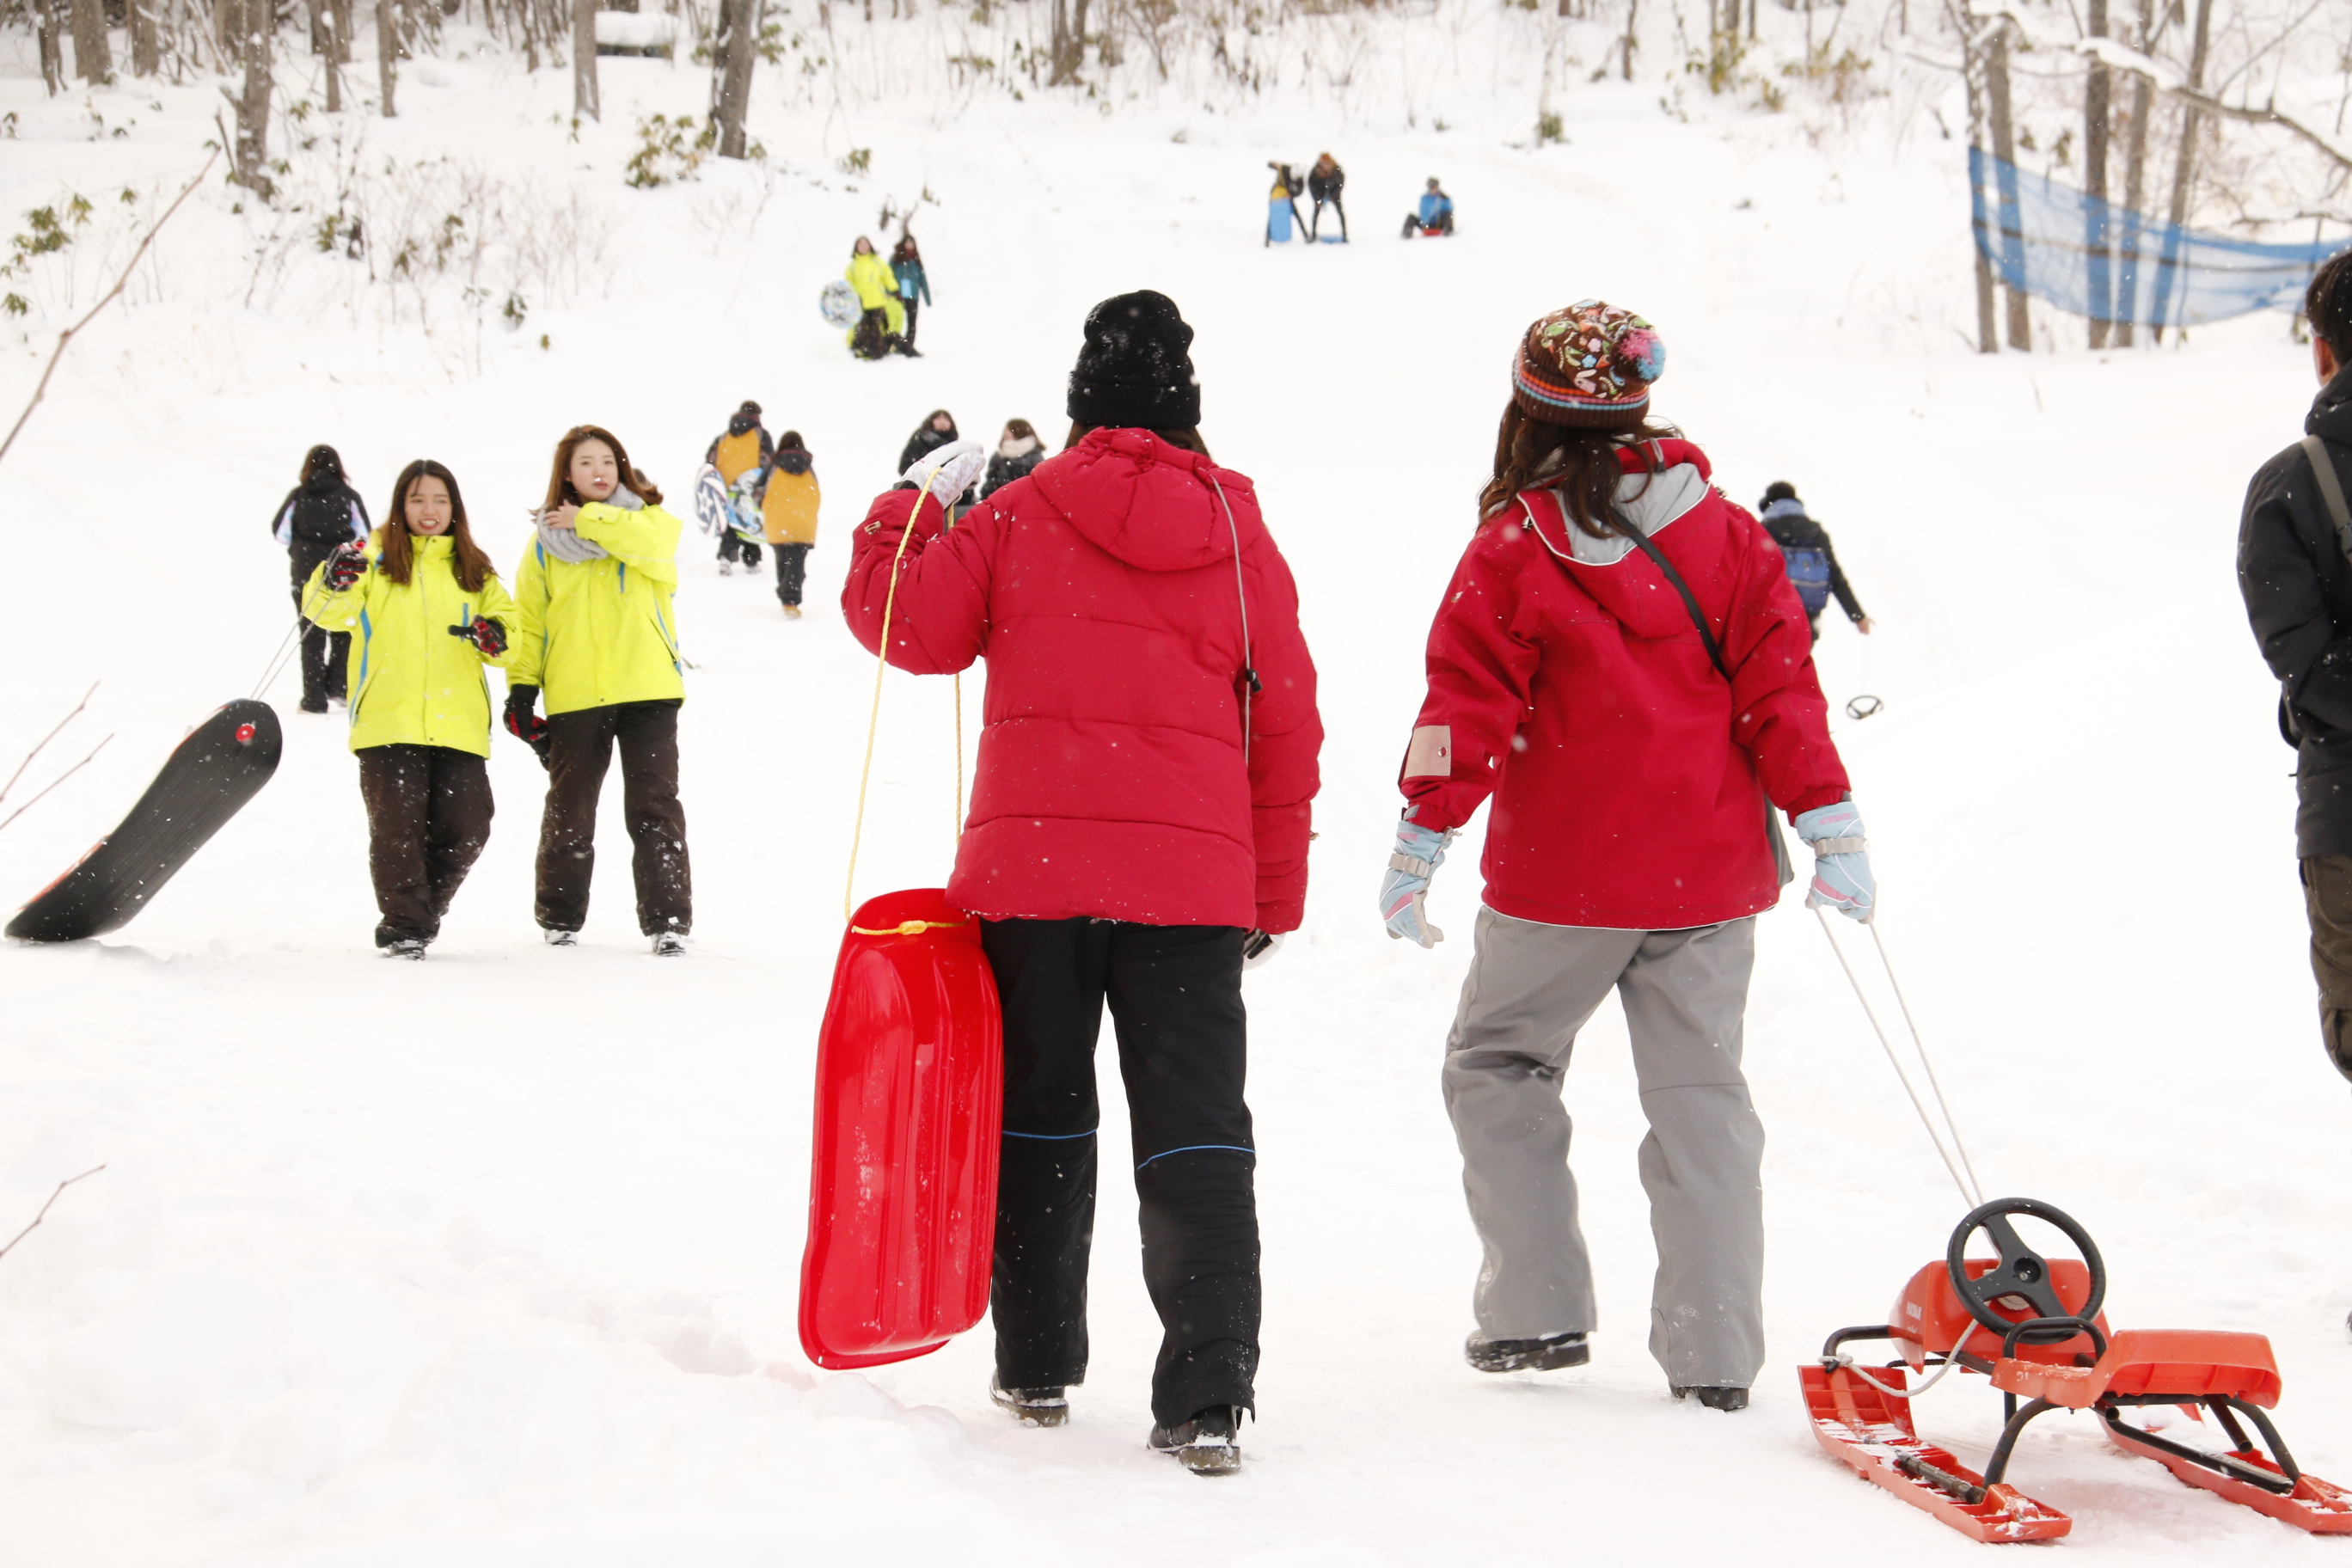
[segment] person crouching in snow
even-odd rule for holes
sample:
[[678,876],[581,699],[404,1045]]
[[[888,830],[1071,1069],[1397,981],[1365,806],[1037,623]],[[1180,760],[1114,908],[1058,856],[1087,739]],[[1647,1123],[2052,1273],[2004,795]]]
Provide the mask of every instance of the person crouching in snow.
[[780,437],[762,502],[763,535],[775,552],[778,595],[787,618],[800,619],[806,558],[815,541],[821,494],[812,458],[798,431],[787,431]]
[[1428,235],[1452,235],[1454,231],[1454,205],[1449,195],[1442,190],[1440,181],[1435,177],[1431,177],[1415,212],[1408,215],[1404,222],[1402,237],[1409,238]]
[[[634,468],[617,437],[596,426],[568,430],[557,445],[546,500],[515,582],[521,624],[508,669],[507,729],[533,746],[550,773],[537,863],[536,918],[550,945],[571,946],[586,920],[594,856],[593,839],[599,795],[615,748],[620,752],[626,828],[632,840],[637,920],[657,956],[680,954],[692,922],[690,868],[678,784],[677,719],[684,694],[673,603],[681,522],[660,507],[661,491]],[[543,688],[548,716],[535,712]]]
[[371,873],[380,912],[375,942],[385,956],[421,959],[489,835],[494,805],[487,772],[491,708],[482,665],[506,663],[519,616],[485,553],[474,542],[455,475],[438,462],[422,458],[406,466],[394,483],[389,518],[366,547],[346,542],[313,571],[302,593],[302,614],[314,625],[352,637],[348,678],[351,748],[359,760],[361,790],[369,822]]
[[1245,476],[1213,464],[1197,430],[1201,398],[1187,350],[1194,333],[1168,298],[1146,290],[1105,300],[1091,311],[1068,394],[1070,446],[942,531],[941,494],[960,494],[982,473],[982,448],[966,443],[932,451],[874,503],[857,533],[843,609],[860,642],[876,651],[901,542],[887,657],[903,670],[946,674],[986,658],[989,679],[972,804],[946,897],[978,916],[1004,1008],[1003,1131],[992,1290],[995,1402],[1025,1422],[1057,1426],[1087,1370],[1086,1289],[1097,1176],[1095,1047],[1108,1000],[1128,1087],[1146,1282],[1164,1331],[1152,1383],[1152,1446],[1205,1474],[1238,1468],[1237,1419],[1254,1405],[1261,1295],[1241,972],[1300,921],[1321,729],[1293,583]]
[[1785,569],[1807,615],[1813,641],[1818,641],[1820,616],[1832,595],[1857,631],[1869,636],[1874,627],[1872,619],[1864,613],[1837,561],[1831,539],[1823,526],[1810,518],[1791,484],[1784,480],[1769,484],[1760,504],[1759,520],[1783,552]]
[[865,236],[855,240],[852,258],[844,276],[858,295],[863,313],[858,324],[849,331],[847,340],[855,356],[877,361],[901,345],[906,321],[904,307],[898,295],[895,273]]
[[1491,793],[1475,953],[1446,1046],[1443,1089],[1462,1154],[1471,1215],[1485,1248],[1466,1359],[1489,1373],[1582,1365],[1595,1319],[1590,1265],[1579,1228],[1560,1084],[1579,1033],[1613,988],[1623,1002],[1648,1131],[1638,1158],[1659,1253],[1649,1343],[1674,1393],[1723,1411],[1741,1409],[1762,1359],[1761,1130],[1740,1067],[1756,914],[1774,906],[1790,874],[1772,805],[1785,809],[1817,856],[1809,900],[1867,921],[1875,900],[1860,820],[1828,729],[1801,608],[1767,531],[1710,486],[1706,454],[1646,417],[1664,350],[1647,321],[1592,300],[1536,321],[1522,338],[1475,532],[1446,588],[1427,643],[1427,691],[1400,773],[1406,806],[1379,902],[1389,933],[1429,947],[1441,939],[1423,903],[1446,844]]
[[704,462],[716,472],[728,493],[728,526],[721,526],[718,552],[721,574],[729,574],[739,561],[749,573],[760,567],[759,522],[763,494],[774,450],[773,442],[762,426],[761,405],[748,399],[729,420],[725,433],[712,442]]

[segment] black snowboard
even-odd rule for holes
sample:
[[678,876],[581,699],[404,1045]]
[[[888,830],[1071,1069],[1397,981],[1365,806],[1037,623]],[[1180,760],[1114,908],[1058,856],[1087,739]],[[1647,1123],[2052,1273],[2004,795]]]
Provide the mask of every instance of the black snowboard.
[[268,781],[280,759],[282,737],[278,719],[266,703],[242,699],[226,704],[185,737],[127,816],[65,873],[25,905],[5,928],[6,937],[31,942],[67,942],[111,931],[129,922],[179,869]]

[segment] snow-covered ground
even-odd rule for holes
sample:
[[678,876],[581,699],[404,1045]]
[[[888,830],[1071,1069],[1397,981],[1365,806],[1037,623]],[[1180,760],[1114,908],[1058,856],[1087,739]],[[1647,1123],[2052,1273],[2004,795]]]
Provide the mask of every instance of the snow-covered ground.
[[[1868,691],[1885,709],[1839,722],[1885,891],[1885,930],[1988,1185],[2074,1211],[2100,1238],[2120,1325],[2258,1328],[2286,1377],[2281,1419],[2299,1459],[2352,1481],[2347,1093],[2315,1042],[2294,859],[2288,754],[2231,575],[2238,498],[2254,465],[2299,433],[2308,362],[2276,317],[2213,329],[2160,353],[1979,357],[1958,143],[1856,132],[1822,145],[1793,117],[1660,112],[1655,82],[1577,84],[1555,147],[1507,144],[1525,115],[1342,131],[1302,98],[1246,115],[976,98],[858,109],[848,144],[872,149],[870,173],[835,167],[845,132],[814,108],[755,113],[774,163],[636,192],[620,183],[637,115],[702,111],[706,77],[659,61],[605,60],[606,122],[572,138],[567,81],[492,55],[418,62],[402,81],[402,119],[350,119],[383,212],[404,193],[509,224],[564,255],[507,261],[530,313],[513,332],[441,291],[356,286],[362,266],[289,240],[324,215],[236,212],[210,184],[69,358],[0,478],[7,764],[98,679],[91,710],[58,744],[114,741],[83,773],[0,836],[0,893],[30,894],[117,817],[180,731],[246,693],[284,632],[284,562],[265,528],[307,446],[337,443],[373,505],[419,454],[453,465],[502,562],[562,427],[614,426],[682,508],[709,437],[744,396],[799,429],[830,492],[806,619],[779,617],[768,581],[719,577],[696,536],[678,616],[694,669],[682,724],[698,945],[655,963],[628,916],[625,841],[615,818],[583,947],[541,947],[529,916],[539,773],[502,739],[491,762],[503,811],[430,963],[378,961],[363,831],[341,726],[287,717],[278,777],[131,928],[70,948],[0,950],[0,1238],[64,1176],[105,1163],[0,1265],[0,1563],[567,1565],[1094,1562],[1200,1553],[1262,1568],[1373,1564],[1954,1561],[1974,1549],[1819,1453],[1797,1406],[1794,1370],[1830,1328],[1875,1320],[1960,1206],[1882,1061],[1811,917],[1792,901],[1763,921],[1748,1047],[1769,1152],[1771,1360],[1752,1409],[1730,1419],[1669,1400],[1643,1344],[1652,1257],[1632,1151],[1643,1129],[1614,1010],[1591,1029],[1570,1090],[1602,1331],[1588,1371],[1482,1377],[1460,1359],[1475,1254],[1436,1090],[1443,1032],[1469,953],[1475,842],[1439,878],[1432,910],[1455,933],[1432,954],[1389,942],[1371,914],[1423,637],[1482,481],[1517,331],[1542,310],[1591,294],[1641,310],[1670,347],[1661,411],[1709,449],[1734,498],[1789,477],[1832,528],[1879,634],[1829,620],[1820,664],[1832,702]],[[1150,1347],[1129,1202],[1110,1180],[1095,1271],[1095,1363],[1069,1429],[1021,1431],[990,1409],[985,1334],[866,1375],[815,1372],[793,1331],[814,1041],[837,931],[871,668],[838,623],[845,533],[933,406],[991,438],[1007,416],[1053,431],[1085,308],[1134,286],[1171,293],[1198,328],[1205,430],[1221,460],[1256,477],[1322,670],[1328,744],[1308,923],[1250,980],[1267,1297],[1250,1469],[1207,1486],[1141,1449]],[[97,204],[74,279],[85,303],[131,217],[188,175],[210,131],[209,84],[43,99],[22,71],[0,76],[0,209],[14,216],[79,189]],[[2116,1454],[2088,1418],[2049,1418],[2028,1438],[2015,1477],[2076,1518],[2060,1552],[2105,1562],[2314,1562],[2332,1549]],[[894,675],[860,890],[937,882],[951,839],[950,694]],[[939,202],[918,221],[938,299],[917,362],[853,363],[814,309],[886,195]],[[1260,246],[1265,159],[1334,146],[1349,168],[1356,243]],[[0,347],[0,409],[12,417],[68,314],[58,274]],[[1923,1402],[1923,1426],[1980,1458],[1999,1404],[1979,1381]],[[1400,244],[1395,226],[1424,176],[1444,175],[1463,218],[1449,243]],[[308,121],[289,201],[316,202],[336,183]]]

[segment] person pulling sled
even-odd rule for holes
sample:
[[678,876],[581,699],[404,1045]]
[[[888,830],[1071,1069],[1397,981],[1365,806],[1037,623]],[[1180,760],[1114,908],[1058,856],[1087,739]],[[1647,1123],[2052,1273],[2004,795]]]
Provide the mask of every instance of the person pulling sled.
[[1830,598],[1834,596],[1850,621],[1863,635],[1871,635],[1874,623],[1862,609],[1837,561],[1831,539],[1823,526],[1808,516],[1791,483],[1781,479],[1768,486],[1760,504],[1760,521],[1781,550],[1787,574],[1807,615],[1813,641],[1818,642],[1820,618]]
[[[299,615],[306,586],[321,563],[343,545],[365,543],[373,529],[363,502],[347,480],[335,447],[321,443],[306,453],[299,482],[284,499],[272,524],[273,539],[288,551],[293,600]],[[326,713],[330,701],[346,701],[349,633],[331,633],[305,618],[300,636],[301,712]]]
[[1164,1331],[1152,1378],[1150,1444],[1202,1475],[1237,1470],[1239,1416],[1254,1409],[1261,1294],[1242,970],[1301,920],[1321,729],[1292,576],[1262,519],[1251,479],[1212,461],[1198,430],[1200,396],[1188,351],[1194,333],[1167,297],[1141,290],[1095,307],[1068,389],[1069,445],[945,531],[941,502],[981,476],[978,444],[935,448],[873,504],[858,532],[842,606],[860,643],[875,653],[902,542],[887,659],[910,673],[949,673],[986,658],[988,688],[971,808],[945,896],[976,916],[1003,1003],[1004,1114],[992,1282],[995,1403],[1026,1423],[1059,1426],[1087,1369],[1087,1284],[1097,1170],[1095,1047],[1108,1004],[1128,1090],[1145,1279]]
[[1659,1254],[1648,1342],[1674,1394],[1726,1412],[1742,1408],[1763,1357],[1761,1129],[1740,1066],[1756,914],[1773,906],[1789,875],[1772,806],[1783,808],[1817,855],[1809,899],[1867,920],[1874,899],[1862,828],[1828,727],[1800,605],[1769,535],[1712,487],[1706,454],[1647,416],[1664,349],[1646,321],[1592,300],[1534,321],[1521,340],[1475,534],[1445,589],[1427,642],[1427,690],[1399,773],[1405,806],[1378,904],[1391,935],[1430,947],[1442,939],[1423,903],[1450,841],[1491,793],[1475,953],[1447,1041],[1442,1080],[1483,1254],[1465,1359],[1486,1373],[1583,1365],[1597,1319],[1560,1090],[1579,1034],[1612,989],[1622,1000],[1648,1131],[1638,1157]]

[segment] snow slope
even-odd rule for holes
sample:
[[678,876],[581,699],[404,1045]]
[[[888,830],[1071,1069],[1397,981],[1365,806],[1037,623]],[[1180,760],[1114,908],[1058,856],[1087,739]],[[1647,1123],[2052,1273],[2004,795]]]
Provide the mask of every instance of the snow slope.
[[[1787,477],[1833,530],[1879,635],[1832,626],[1820,663],[1832,699],[1887,702],[1868,723],[1840,722],[1885,894],[1885,929],[1988,1184],[2068,1207],[2098,1236],[2115,1272],[2108,1310],[2123,1325],[2260,1328],[2287,1375],[2282,1421],[2315,1471],[2351,1479],[2351,1277],[2331,1255],[2352,1219],[2343,1089],[2314,1039],[2286,755],[2238,605],[2230,558],[2251,468],[2297,432],[2311,391],[2283,321],[2235,323],[2164,353],[1987,359],[1968,353],[1964,200],[1953,144],[1857,133],[1825,151],[1786,119],[1660,115],[1654,85],[1579,87],[1557,148],[1506,144],[1517,109],[1457,129],[1356,130],[1337,146],[1349,171],[1357,244],[1269,252],[1258,244],[1264,162],[1340,133],[1309,107],[1277,100],[1250,117],[1080,101],[866,108],[853,129],[873,173],[856,181],[812,150],[838,130],[815,108],[755,116],[775,171],[633,192],[619,183],[637,113],[701,110],[703,78],[656,62],[605,61],[607,126],[573,141],[559,75],[495,57],[420,62],[352,167],[456,154],[405,187],[429,226],[469,160],[521,228],[596,259],[569,279],[542,258],[522,331],[400,293],[210,188],[72,355],[0,483],[11,591],[0,732],[29,745],[94,678],[92,711],[59,742],[116,738],[88,771],[0,836],[0,888],[29,894],[109,826],[185,725],[261,674],[285,625],[270,509],[314,440],[339,445],[373,505],[398,464],[429,453],[459,474],[479,531],[503,561],[565,425],[583,417],[623,435],[681,502],[709,437],[746,395],[800,429],[830,491],[810,611],[783,624],[765,581],[723,580],[694,545],[679,618],[695,668],[684,787],[698,861],[698,951],[655,964],[634,934],[618,820],[583,948],[539,944],[529,917],[536,767],[501,742],[491,769],[505,810],[430,962],[392,966],[368,948],[373,916],[356,789],[337,722],[287,714],[287,761],[271,786],[132,927],[66,949],[0,950],[0,1232],[58,1180],[105,1162],[0,1265],[0,1562],[34,1565],[1097,1562],[1177,1551],[1284,1568],[1717,1560],[1959,1562],[1969,1545],[1819,1454],[1794,1400],[1794,1369],[1830,1328],[1872,1321],[1959,1214],[1812,919],[1793,902],[1763,921],[1748,1046],[1769,1151],[1771,1366],[1736,1418],[1673,1405],[1642,1347],[1650,1264],[1621,1021],[1593,1025],[1569,1090],[1604,1307],[1587,1372],[1484,1379],[1461,1364],[1475,1252],[1435,1088],[1478,883],[1466,842],[1432,910],[1456,938],[1431,954],[1390,942],[1369,909],[1395,810],[1394,762],[1417,701],[1421,635],[1470,521],[1515,331],[1543,310],[1587,294],[1652,316],[1673,356],[1660,398],[1738,500]],[[1086,307],[1151,285],[1199,326],[1206,431],[1221,459],[1258,479],[1326,683],[1325,785],[1307,928],[1250,982],[1267,1282],[1262,1421],[1240,1480],[1204,1487],[1142,1451],[1153,1329],[1133,1264],[1132,1211],[1114,1179],[1097,1238],[1094,1371],[1069,1429],[1017,1432],[987,1406],[984,1335],[869,1374],[814,1373],[793,1333],[813,1042],[838,928],[871,666],[837,623],[845,532],[918,418],[943,404],[976,436],[1024,415],[1050,431]],[[0,212],[100,196],[77,289],[209,129],[208,87],[89,96],[109,137],[37,80],[0,76],[21,139],[0,159]],[[2092,1424],[2037,1427],[2017,1479],[2078,1521],[2060,1552],[2087,1562],[2316,1562],[2329,1549],[2115,1454]],[[953,811],[948,683],[891,676],[859,889],[935,882]],[[918,362],[853,364],[813,310],[885,194],[940,198],[919,223],[939,299]],[[1924,1410],[1935,1432],[1980,1455],[1998,1403],[1979,1383],[1937,1394]],[[13,414],[63,315],[61,281],[5,353],[0,405]],[[1464,232],[1401,245],[1394,226],[1422,178],[1444,175]]]

